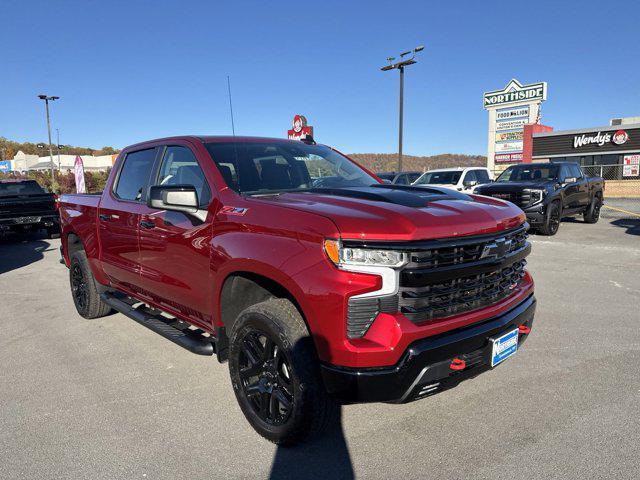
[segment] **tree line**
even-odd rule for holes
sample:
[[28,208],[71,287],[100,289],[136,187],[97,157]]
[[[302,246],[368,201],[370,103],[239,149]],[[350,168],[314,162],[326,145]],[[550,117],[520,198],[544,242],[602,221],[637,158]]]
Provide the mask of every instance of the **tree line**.
[[[42,156],[49,156],[48,142],[37,143],[27,142],[18,142],[10,140],[4,137],[0,137],[0,160],[9,160],[14,158],[18,151],[22,151],[26,154]],[[91,156],[110,155],[117,154],[121,150],[108,146],[103,147],[100,149],[94,149],[87,147],[81,147],[66,145],[60,145],[60,155],[87,155]],[[54,156],[58,153],[58,149],[55,143],[52,147]]]
[[[421,172],[433,169],[456,167],[468,167],[481,166],[486,167],[487,163],[487,157],[480,155],[448,154],[443,154],[428,156],[421,156],[403,155],[403,171],[419,171]],[[375,173],[396,171],[398,162],[398,153],[390,154],[362,153],[355,153],[348,156]]]

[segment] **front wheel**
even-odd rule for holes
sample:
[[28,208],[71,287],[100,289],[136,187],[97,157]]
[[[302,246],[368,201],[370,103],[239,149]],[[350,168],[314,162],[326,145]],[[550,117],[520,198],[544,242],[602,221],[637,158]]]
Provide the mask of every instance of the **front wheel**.
[[274,298],[249,307],[242,312],[231,328],[229,354],[229,365],[231,380],[238,402],[245,416],[254,429],[265,438],[280,445],[292,445],[321,435],[338,417],[338,404],[328,397],[320,376],[319,365],[313,344],[301,315],[292,303],[287,300]]
[[586,211],[583,215],[583,218],[585,222],[590,224],[594,224],[598,222],[602,205],[602,200],[599,195],[595,195],[591,203]]
[[545,235],[552,236],[556,234],[558,230],[560,225],[561,215],[561,211],[559,202],[552,202],[547,208],[544,225],[539,229],[541,233]]

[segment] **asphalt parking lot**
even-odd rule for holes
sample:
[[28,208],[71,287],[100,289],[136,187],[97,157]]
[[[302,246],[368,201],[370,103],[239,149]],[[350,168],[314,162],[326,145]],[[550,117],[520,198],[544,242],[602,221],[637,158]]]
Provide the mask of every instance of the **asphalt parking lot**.
[[640,478],[640,240],[640,221],[603,219],[597,225],[587,225],[578,220],[563,222],[557,237],[532,236],[533,251],[528,264],[536,282],[538,309],[532,335],[515,357],[493,371],[434,397],[402,406],[379,404],[347,406],[342,409],[342,426],[320,443],[291,449],[280,449],[257,436],[242,416],[229,383],[227,367],[213,359],[190,354],[120,314],[92,321],[77,316],[69,292],[66,268],[58,263],[59,239],[0,240],[0,365],[0,478],[34,478],[164,478],[325,478],[472,478],[477,479]]

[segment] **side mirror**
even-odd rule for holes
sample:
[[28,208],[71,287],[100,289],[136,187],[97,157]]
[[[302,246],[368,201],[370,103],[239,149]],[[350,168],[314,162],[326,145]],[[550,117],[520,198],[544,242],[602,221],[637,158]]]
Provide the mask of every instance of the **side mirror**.
[[190,213],[197,213],[199,207],[197,191],[193,185],[159,185],[150,187],[147,203],[149,207],[162,210],[175,211]]
[[575,177],[566,177],[563,182],[564,184],[568,184],[577,182],[577,178]]
[[464,181],[463,184],[466,187],[472,187],[478,184],[479,183],[475,180],[470,180],[472,181]]

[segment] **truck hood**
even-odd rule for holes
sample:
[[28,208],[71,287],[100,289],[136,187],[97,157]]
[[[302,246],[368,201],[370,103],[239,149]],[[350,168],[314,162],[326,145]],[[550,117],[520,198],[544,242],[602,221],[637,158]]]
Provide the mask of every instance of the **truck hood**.
[[499,193],[520,192],[524,189],[538,189],[543,190],[552,187],[555,183],[552,181],[541,181],[537,182],[533,181],[524,181],[520,182],[497,182],[486,184],[476,188],[475,192],[484,195],[494,193]]
[[391,185],[340,189],[319,189],[303,192],[292,192],[271,196],[254,197],[254,200],[321,215],[333,221],[343,239],[404,241],[442,238],[489,233],[516,227],[525,221],[524,213],[512,204],[496,199],[463,194],[446,189],[403,187]]

